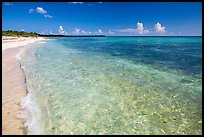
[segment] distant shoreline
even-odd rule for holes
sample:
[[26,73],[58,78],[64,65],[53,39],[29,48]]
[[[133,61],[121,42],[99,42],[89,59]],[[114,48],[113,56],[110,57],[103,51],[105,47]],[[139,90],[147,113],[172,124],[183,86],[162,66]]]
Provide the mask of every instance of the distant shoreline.
[[40,37],[107,37],[104,35],[43,35],[39,34]]
[[183,36],[185,35],[174,36],[160,35],[154,36],[134,35],[71,35],[55,34],[39,34],[35,32],[30,32],[18,31],[9,30],[5,31],[2,31],[2,36],[6,36],[21,37],[46,37],[44,38],[49,37],[203,37],[201,36]]
[[201,36],[113,36],[99,35],[38,35],[41,37],[203,37]]

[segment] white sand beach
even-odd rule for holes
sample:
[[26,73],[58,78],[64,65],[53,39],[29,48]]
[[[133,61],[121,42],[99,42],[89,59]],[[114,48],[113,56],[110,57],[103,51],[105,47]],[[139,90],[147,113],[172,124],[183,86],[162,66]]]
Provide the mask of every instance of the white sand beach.
[[24,113],[22,108],[21,107],[21,101],[22,97],[26,96],[26,89],[24,73],[20,67],[20,60],[15,57],[19,53],[23,46],[25,46],[30,43],[33,43],[44,39],[42,37],[36,38],[26,37],[2,37],[2,134],[5,135],[9,135],[7,134],[13,135],[18,134],[16,135],[28,134],[26,133],[27,129],[24,125],[25,121],[22,117],[18,116]]
[[27,44],[36,42],[45,39],[41,37],[35,37],[37,38],[33,37],[14,37],[2,36],[2,52],[6,49],[11,48],[23,46],[27,45]]

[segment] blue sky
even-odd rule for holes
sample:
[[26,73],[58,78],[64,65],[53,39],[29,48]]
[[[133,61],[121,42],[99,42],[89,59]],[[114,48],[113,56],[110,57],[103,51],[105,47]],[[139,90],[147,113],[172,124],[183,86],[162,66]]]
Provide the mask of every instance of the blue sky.
[[202,36],[202,2],[74,2],[10,2],[2,2],[2,30],[14,30],[31,32],[35,32],[43,34],[56,34],[79,35],[99,34],[110,35],[116,35],[155,36],[159,35],[181,36],[179,35],[188,36]]

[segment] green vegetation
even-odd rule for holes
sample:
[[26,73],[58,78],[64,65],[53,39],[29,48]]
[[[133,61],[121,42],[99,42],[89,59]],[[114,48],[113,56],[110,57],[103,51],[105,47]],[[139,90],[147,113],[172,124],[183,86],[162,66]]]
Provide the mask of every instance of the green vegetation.
[[8,36],[21,37],[37,37],[40,35],[35,32],[29,32],[31,33],[22,31],[15,31],[9,30],[7,31],[2,31],[2,36]]
[[50,35],[49,34],[45,35],[39,34],[35,32],[31,32],[17,31],[7,30],[9,31],[2,31],[2,36],[6,36],[21,37],[105,37],[105,35],[58,35],[60,34],[56,35],[52,35],[54,34]]

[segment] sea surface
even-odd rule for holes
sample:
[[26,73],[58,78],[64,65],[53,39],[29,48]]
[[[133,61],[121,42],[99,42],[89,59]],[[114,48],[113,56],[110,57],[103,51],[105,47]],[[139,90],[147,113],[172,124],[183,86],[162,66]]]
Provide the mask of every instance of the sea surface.
[[25,74],[28,93],[26,97],[22,99],[23,106],[28,112],[26,126],[28,126],[28,134],[115,134],[198,134],[202,134],[202,37],[94,37],[72,37],[68,38],[50,38],[41,43],[38,43],[21,53],[21,64]]

